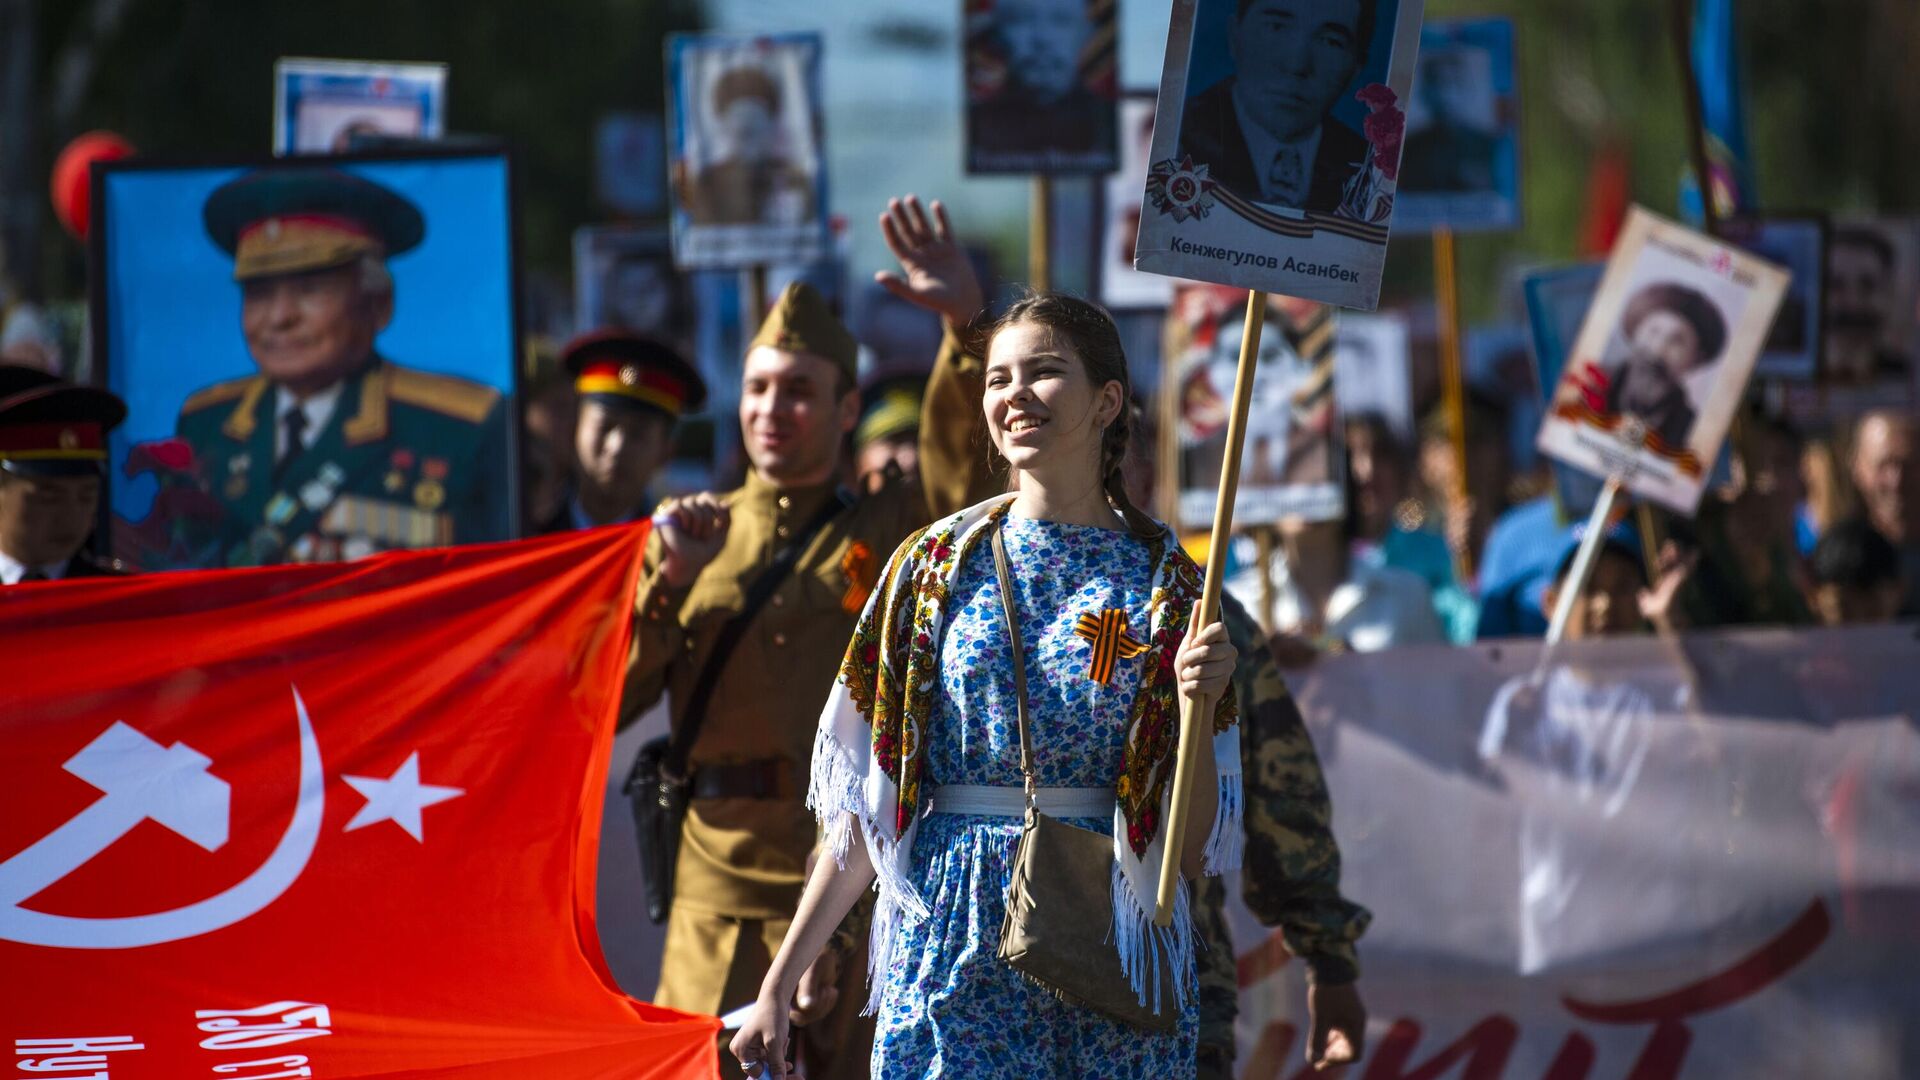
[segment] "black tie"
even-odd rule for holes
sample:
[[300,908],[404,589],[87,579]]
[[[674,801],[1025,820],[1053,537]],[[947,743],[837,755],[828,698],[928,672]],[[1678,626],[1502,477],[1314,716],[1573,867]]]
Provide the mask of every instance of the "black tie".
[[291,462],[302,454],[305,448],[303,436],[308,422],[303,408],[296,406],[288,411],[283,418],[285,430],[285,446],[274,467],[274,474],[276,478],[283,473]]

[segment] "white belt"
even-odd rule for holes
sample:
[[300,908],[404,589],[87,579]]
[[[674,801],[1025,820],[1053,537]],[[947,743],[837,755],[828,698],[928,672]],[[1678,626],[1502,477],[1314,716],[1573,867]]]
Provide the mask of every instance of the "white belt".
[[[940,813],[1022,817],[1025,813],[1025,793],[1023,787],[955,784],[938,786],[932,793],[931,812]],[[1054,818],[1108,818],[1113,814],[1117,800],[1113,788],[1040,787],[1036,791],[1036,803],[1040,812]]]

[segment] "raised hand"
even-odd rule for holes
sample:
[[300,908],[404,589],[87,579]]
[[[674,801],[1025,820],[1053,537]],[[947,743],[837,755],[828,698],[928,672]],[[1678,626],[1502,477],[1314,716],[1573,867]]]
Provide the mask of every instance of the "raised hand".
[[931,218],[915,194],[892,199],[879,219],[886,245],[901,265],[901,273],[877,272],[874,279],[897,297],[940,314],[954,328],[963,327],[984,308],[983,292],[964,249],[957,243],[945,208],[939,200],[931,201]]

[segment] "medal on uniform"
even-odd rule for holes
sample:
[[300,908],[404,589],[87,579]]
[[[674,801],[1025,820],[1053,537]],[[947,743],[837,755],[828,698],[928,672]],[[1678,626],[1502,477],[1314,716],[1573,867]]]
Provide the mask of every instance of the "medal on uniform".
[[283,492],[278,492],[267,502],[264,513],[266,520],[272,525],[284,525],[294,517],[299,505],[290,497]]
[[401,448],[394,451],[390,457],[389,470],[384,477],[383,486],[388,493],[398,495],[406,487],[406,472],[413,465],[413,454],[409,449]]
[[444,458],[429,457],[422,460],[421,473],[424,478],[413,489],[414,502],[421,509],[430,511],[438,509],[446,501],[446,492],[443,482],[450,472],[448,463]]
[[1088,674],[1092,680],[1105,684],[1110,682],[1116,662],[1121,659],[1130,659],[1147,651],[1148,646],[1132,638],[1126,631],[1126,614],[1122,609],[1109,608],[1096,613],[1082,614],[1076,622],[1075,634],[1093,643]]
[[244,452],[233,455],[227,462],[229,474],[224,486],[224,494],[228,502],[237,501],[244,497],[248,487],[247,473],[250,468],[250,455]]
[[318,511],[324,507],[332,495],[332,488],[319,479],[315,479],[302,486],[300,490],[300,501],[311,511]]

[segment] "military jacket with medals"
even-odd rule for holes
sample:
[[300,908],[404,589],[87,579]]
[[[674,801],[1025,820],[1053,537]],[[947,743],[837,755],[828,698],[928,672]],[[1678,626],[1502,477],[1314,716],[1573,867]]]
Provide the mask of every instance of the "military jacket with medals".
[[660,542],[650,539],[636,602],[636,629],[621,717],[629,723],[668,691],[675,730],[687,720],[681,709],[722,628],[743,605],[747,589],[786,540],[804,529],[830,501],[846,503],[819,532],[787,579],[756,616],[720,673],[689,763],[696,774],[703,765],[780,760],[791,781],[773,798],[696,798],[690,803],[675,879],[675,905],[738,918],[791,918],[800,895],[806,858],[815,840],[815,820],[803,803],[815,729],[859,614],[888,557],[915,528],[985,498],[1000,486],[988,463],[981,406],[984,365],[949,334],[930,378],[922,409],[919,482],[897,477],[875,493],[854,498],[832,484],[784,490],[756,475],[725,496],[732,521],[721,553],[686,590],[673,590],[660,574]]
[[191,445],[202,476],[227,511],[221,527],[221,564],[231,566],[330,561],[386,551],[508,538],[508,413],[500,392],[473,381],[404,367],[377,357],[344,382],[338,402],[316,438],[275,476],[277,395],[272,382],[259,375],[216,384],[194,393],[182,407],[177,434]]

